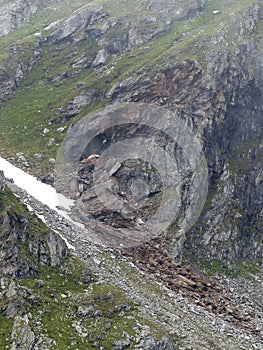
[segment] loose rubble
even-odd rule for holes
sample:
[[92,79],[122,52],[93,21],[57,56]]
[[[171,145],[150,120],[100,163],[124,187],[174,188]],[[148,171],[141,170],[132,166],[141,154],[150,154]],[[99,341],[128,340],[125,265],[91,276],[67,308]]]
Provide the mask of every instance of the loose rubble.
[[[188,340],[188,334],[193,334],[196,325],[190,319],[200,319],[201,323],[206,323],[214,328],[215,336],[221,337],[222,344],[226,339],[239,338],[239,347],[234,347],[229,342],[228,349],[262,349],[262,321],[259,321],[263,311],[254,302],[257,298],[252,299],[250,308],[234,302],[232,293],[225,287],[223,279],[219,283],[191,272],[189,267],[174,266],[168,256],[159,252],[156,246],[157,242],[153,242],[134,248],[127,248],[123,250],[103,247],[94,238],[91,231],[80,227],[62,217],[56,212],[46,207],[17,187],[12,183],[8,183],[12,190],[24,200],[37,213],[44,217],[47,224],[61,234],[67,242],[74,246],[75,253],[86,261],[91,266],[97,278],[104,278],[122,289],[136,302],[143,306],[145,312],[166,326],[172,332],[176,332],[173,323],[177,322],[176,335],[185,339],[184,345]],[[148,283],[158,283],[162,292],[160,298],[150,297],[149,292],[144,284],[140,285],[141,279]],[[122,264],[139,278],[140,283],[134,283],[133,278],[122,273]],[[189,340],[189,345],[181,349],[192,349],[193,340]],[[242,294],[242,284],[238,284],[240,296]],[[148,349],[146,343],[141,343],[141,348]],[[187,317],[188,321],[183,323],[183,317]],[[253,312],[253,306],[259,309]],[[257,296],[257,289],[253,291]],[[149,337],[149,344],[152,342]],[[95,259],[98,263],[94,263]]]

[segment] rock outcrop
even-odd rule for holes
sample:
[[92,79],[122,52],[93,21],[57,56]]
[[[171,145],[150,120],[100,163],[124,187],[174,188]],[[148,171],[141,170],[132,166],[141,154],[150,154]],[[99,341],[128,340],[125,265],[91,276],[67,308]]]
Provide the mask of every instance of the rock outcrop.
[[[39,266],[44,266],[59,267],[64,261],[67,255],[67,250],[65,242],[59,236],[49,229],[36,217],[28,213],[26,209],[12,193],[7,187],[4,189],[2,188],[0,194],[0,239],[1,243],[0,254],[0,270],[1,276],[14,276],[23,278],[31,276],[36,276]],[[0,188],[4,187],[2,178]]]
[[13,30],[18,27],[20,27],[24,24],[34,15],[35,15],[40,8],[43,4],[43,1],[35,0],[28,0],[24,1],[20,0],[10,1],[3,0],[0,4],[0,37],[6,35]]
[[[206,54],[206,71],[202,67],[198,61],[186,60],[179,63],[163,63],[162,69],[159,64],[154,67],[154,76],[150,79],[151,71],[146,68],[118,83],[107,92],[107,96],[115,100],[161,104],[190,120],[194,130],[203,141],[203,145],[208,161],[210,176],[210,194],[201,218],[187,236],[185,246],[188,251],[196,252],[204,258],[220,260],[229,266],[241,259],[247,258],[262,262],[262,195],[263,191],[262,174],[262,141],[263,137],[262,110],[262,82],[263,74],[261,61],[262,51],[262,38],[256,39],[252,37],[240,40],[234,51],[227,48],[228,39],[222,33],[220,37],[214,37],[214,48],[208,47]],[[247,31],[251,34],[260,23],[260,5],[256,3],[240,13],[246,18],[241,24],[234,21],[232,31],[239,34]],[[180,262],[183,240],[179,238],[172,243],[173,248],[171,252],[175,260]],[[222,40],[227,47],[220,47]]]

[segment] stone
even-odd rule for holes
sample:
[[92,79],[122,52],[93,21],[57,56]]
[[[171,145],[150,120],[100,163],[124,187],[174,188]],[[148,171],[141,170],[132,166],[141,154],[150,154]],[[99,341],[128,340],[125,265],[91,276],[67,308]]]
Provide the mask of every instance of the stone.
[[[23,278],[31,276],[35,276],[38,265],[45,265],[57,267],[61,265],[68,253],[65,242],[55,233],[41,228],[40,222],[34,222],[35,218],[31,216],[21,204],[20,212],[19,213],[10,208],[8,212],[4,212],[0,214],[0,254],[1,258],[0,263],[0,271],[2,275],[22,277]],[[11,284],[9,287],[9,291],[10,295],[15,293],[15,285]],[[24,254],[20,254],[19,246],[26,252],[28,256],[24,256]],[[12,197],[11,193],[9,196]]]
[[43,156],[43,154],[41,153],[36,153],[32,156],[37,159],[41,159]]
[[60,41],[68,38],[73,36],[77,32],[93,24],[103,18],[106,14],[101,6],[96,6],[89,8],[82,11],[77,14],[72,16],[68,18],[59,25],[58,28],[49,35],[48,39],[52,44],[56,44]]
[[91,316],[93,314],[94,310],[94,306],[92,305],[82,305],[78,307],[78,314],[85,317],[87,316]]
[[33,331],[31,330],[28,317],[29,316],[25,315],[23,316],[18,316],[15,318],[11,336],[12,346],[11,344],[11,349],[14,350],[34,350],[35,335]]
[[8,291],[6,293],[6,297],[9,298],[13,297],[17,295],[16,285],[14,281],[13,281],[9,284]]
[[53,158],[49,158],[48,162],[51,164],[55,164],[56,162],[57,161]]
[[56,142],[54,138],[50,138],[48,141],[47,146],[49,147],[53,146]]
[[108,59],[108,54],[106,49],[104,48],[100,50],[97,55],[95,59],[92,64],[92,67],[97,67],[103,65],[106,61],[107,57]]
[[13,318],[21,312],[22,304],[21,299],[11,299],[8,304],[5,310],[4,311],[4,315],[8,318]]
[[113,341],[112,348],[114,350],[122,350],[126,349],[130,347],[131,341],[128,339],[124,340],[118,340],[114,342]]
[[66,127],[61,127],[56,130],[60,133],[63,133],[66,129]]
[[43,133],[42,131],[43,135],[47,135],[49,133],[49,129],[48,128],[44,128]]
[[2,191],[4,189],[5,185],[5,179],[4,172],[2,171],[0,171],[0,191]]

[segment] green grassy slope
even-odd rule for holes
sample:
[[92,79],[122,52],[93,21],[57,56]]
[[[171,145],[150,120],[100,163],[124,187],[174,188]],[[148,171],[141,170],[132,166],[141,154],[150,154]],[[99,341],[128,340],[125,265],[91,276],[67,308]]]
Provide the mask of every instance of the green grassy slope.
[[[64,135],[57,132],[58,127],[69,125],[86,114],[101,107],[110,101],[105,97],[105,93],[117,82],[121,81],[143,67],[154,67],[153,71],[170,61],[188,59],[196,59],[205,71],[206,65],[205,54],[210,46],[212,38],[218,36],[224,30],[229,49],[234,49],[240,37],[233,32],[232,22],[242,9],[252,2],[251,0],[231,1],[224,8],[224,1],[212,0],[207,2],[203,13],[195,19],[174,23],[167,34],[140,47],[124,52],[116,57],[107,59],[106,66],[102,69],[87,68],[79,70],[73,69],[72,62],[85,53],[94,57],[99,48],[96,42],[91,38],[69,45],[60,46],[56,48],[44,42],[41,47],[41,57],[13,95],[9,97],[7,101],[3,103],[0,110],[1,136],[0,152],[13,157],[18,151],[26,154],[35,171],[47,172],[51,167],[48,163],[49,157],[56,157],[56,153]],[[42,11],[25,26],[12,32],[0,40],[1,53],[0,61],[10,57],[14,64],[23,57],[24,61],[29,60],[31,47],[35,45],[38,39],[31,35],[37,31],[45,35],[44,27],[51,22],[67,16],[74,10],[82,6],[86,1],[68,2],[57,3],[57,10],[46,9]],[[92,86],[95,88],[97,97],[75,117],[67,122],[59,125],[61,119],[58,110],[74,98],[82,89],[86,89]],[[122,15],[124,7],[126,17],[134,18],[134,5],[131,1],[127,9],[127,1],[106,3],[105,9],[109,17]],[[10,54],[10,46],[15,44],[21,46],[21,53],[17,53],[14,60]],[[34,159],[33,155],[38,152],[43,152],[43,157],[41,161]],[[47,136],[42,136],[43,129],[47,127],[50,131]],[[145,13],[141,10],[140,15],[135,18],[138,23]],[[116,28],[111,28],[110,35],[116,36]],[[82,87],[75,88],[78,82],[85,83]],[[145,9],[144,3],[138,4],[140,10]],[[61,76],[58,81],[53,81],[52,77]],[[96,1],[91,4],[104,3],[101,1]],[[226,43],[217,43],[217,47]],[[219,9],[219,14],[212,13]],[[47,146],[52,138],[51,146]],[[147,29],[142,27],[142,31]]]

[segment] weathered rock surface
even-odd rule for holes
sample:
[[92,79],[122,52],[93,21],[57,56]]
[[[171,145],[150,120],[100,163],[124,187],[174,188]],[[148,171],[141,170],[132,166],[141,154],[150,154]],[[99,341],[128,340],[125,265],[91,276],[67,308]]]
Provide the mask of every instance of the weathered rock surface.
[[39,9],[42,5],[43,1],[37,0],[25,0],[27,1],[17,0],[9,1],[3,0],[0,4],[0,37],[6,35],[14,29],[20,27],[34,15],[36,14]]
[[57,44],[63,40],[70,39],[74,34],[101,20],[107,15],[101,6],[96,6],[96,7],[82,11],[79,13],[67,19],[59,25],[57,29],[49,35],[48,40],[53,44]]
[[29,320],[27,315],[26,315],[22,317],[18,315],[15,319],[11,337],[12,344],[11,347],[12,350],[18,349],[23,350],[30,349],[34,349],[35,338],[35,334],[34,333],[30,328]]
[[38,219],[34,216],[30,215],[27,211],[12,194],[7,188],[1,192],[0,197],[1,210],[0,213],[0,239],[1,243],[0,254],[0,270],[2,276],[13,276],[25,278],[31,276],[35,276],[39,265],[43,265],[55,267],[60,266],[67,256],[66,244],[59,236],[49,229]]
[[[262,37],[258,40],[252,38],[241,40],[234,51],[224,48],[217,49],[217,45],[222,40],[227,43],[227,38],[221,39],[215,37],[215,48],[208,48],[206,55],[206,62],[207,68],[205,72],[197,61],[188,60],[178,63],[164,63],[161,69],[156,67],[154,75],[149,79],[150,72],[145,68],[112,87],[106,95],[112,99],[161,104],[188,118],[191,122],[195,131],[203,141],[203,145],[208,161],[208,166],[210,174],[210,197],[200,219],[191,231],[187,232],[186,248],[191,251],[195,248],[204,258],[215,259],[226,262],[229,266],[241,258],[247,258],[262,262],[262,198],[263,184],[261,179],[262,165],[262,141],[263,137],[262,108],[263,104],[262,83],[263,74],[261,60],[257,58],[262,56]],[[241,23],[234,23],[233,31],[244,32],[251,22],[250,33],[254,31],[256,24],[260,22],[259,4],[253,4],[242,13],[247,19]],[[174,259],[180,261],[183,240],[172,242]],[[231,241],[231,246],[225,243]]]

